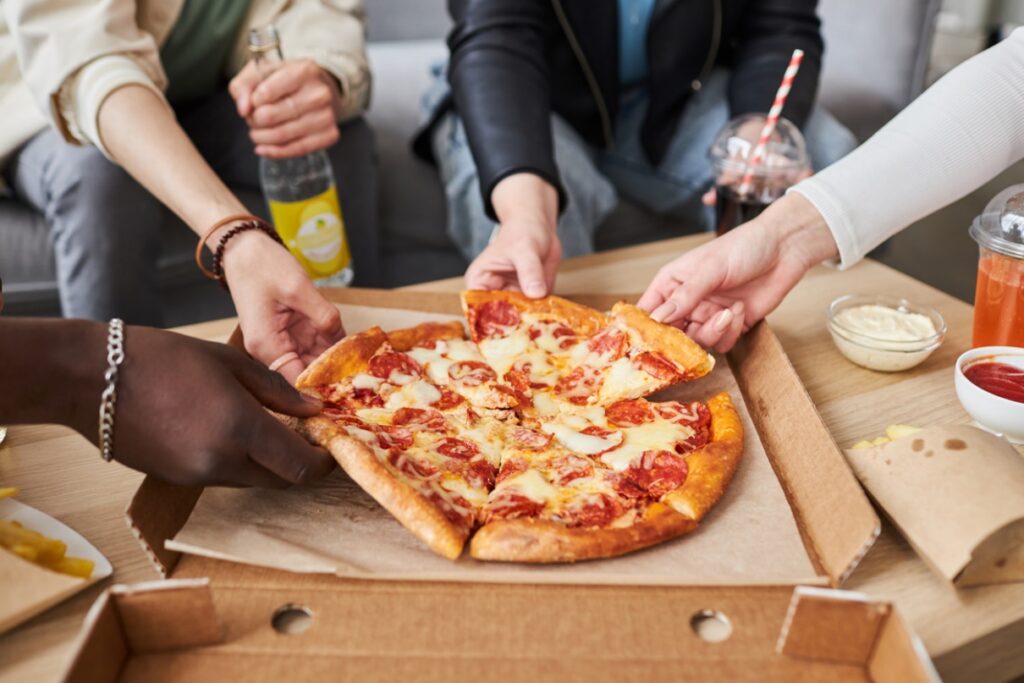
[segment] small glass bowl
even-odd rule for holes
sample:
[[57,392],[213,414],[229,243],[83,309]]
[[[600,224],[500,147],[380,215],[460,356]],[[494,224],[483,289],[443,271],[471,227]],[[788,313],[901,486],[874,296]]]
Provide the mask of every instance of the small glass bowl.
[[[869,369],[885,372],[896,372],[909,369],[923,362],[941,345],[946,333],[946,325],[942,315],[932,308],[916,304],[905,299],[880,295],[870,296],[846,295],[834,300],[828,308],[828,329],[839,351],[851,362]],[[918,339],[899,341],[872,336],[845,326],[836,319],[841,311],[865,305],[882,306],[906,313],[915,313],[928,317],[935,327],[936,333]]]

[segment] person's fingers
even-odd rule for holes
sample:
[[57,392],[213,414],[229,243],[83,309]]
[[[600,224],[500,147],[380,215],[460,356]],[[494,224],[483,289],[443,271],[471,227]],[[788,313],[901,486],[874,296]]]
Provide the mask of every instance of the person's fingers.
[[336,125],[325,130],[301,138],[285,145],[257,145],[254,150],[257,155],[272,159],[284,159],[300,156],[332,146],[339,140],[340,134]]
[[224,472],[223,478],[207,483],[208,486],[251,487],[267,489],[283,489],[291,486],[291,482],[279,476],[260,464],[247,458],[243,465],[236,466],[229,472]]
[[745,323],[744,318],[744,308],[742,302],[738,302],[729,309],[732,314],[732,319],[725,328],[720,339],[714,346],[714,350],[720,353],[725,353],[732,349],[743,332]]
[[314,70],[318,68],[310,62],[286,62],[262,80],[252,93],[252,103],[255,108],[280,100],[298,91],[311,77],[316,76]]
[[561,259],[562,249],[560,242],[556,234],[553,238],[552,245],[543,261],[543,270],[548,292],[553,292]]
[[289,291],[285,294],[283,303],[304,316],[317,332],[334,341],[338,340],[345,334],[340,313],[337,307],[324,298],[308,278],[300,277],[289,287]]
[[308,417],[318,414],[322,408],[322,403],[314,397],[301,393],[291,385],[287,379],[278,372],[272,371],[257,361],[239,355],[230,365],[232,372],[244,388],[248,390],[260,404],[276,412],[297,417]]
[[325,449],[314,446],[269,414],[264,413],[262,417],[255,421],[250,431],[249,458],[288,482],[295,484],[305,483],[326,476],[336,467],[336,461]]
[[261,105],[253,110],[250,124],[257,128],[272,128],[298,118],[306,113],[317,111],[325,112],[333,121],[332,94],[330,89],[323,81],[317,80],[306,85],[296,92],[277,101]]
[[475,269],[471,267],[466,273],[465,278],[466,288],[472,290],[499,290],[504,288],[507,283],[507,279],[494,271],[483,268],[479,268]]
[[697,305],[717,288],[721,281],[714,268],[702,266],[697,268],[677,287],[668,295],[666,299],[651,312],[652,319],[668,324],[672,324],[682,319],[688,318]]
[[517,277],[519,285],[525,295],[532,298],[539,298],[548,295],[548,284],[544,266],[539,255],[531,249],[521,249],[510,255]]
[[[314,134],[325,132],[332,128],[336,128],[336,124],[333,114],[330,109],[309,110],[298,116],[290,118],[279,124],[272,127],[253,127],[250,131],[250,140],[257,145],[270,145],[283,146]],[[260,107],[257,111],[264,108]]]
[[677,278],[676,272],[684,272],[688,269],[687,262],[689,258],[689,253],[684,255],[663,266],[656,274],[644,293],[637,302],[637,306],[649,312],[654,310],[667,299],[672,292],[681,284],[681,280]]
[[228,88],[230,94],[235,102],[237,111],[240,117],[246,118],[252,113],[253,109],[251,98],[254,90],[260,82],[260,76],[255,67],[255,63],[249,62],[230,82]]
[[713,186],[712,188],[702,195],[702,202],[705,206],[712,207],[716,206],[717,199],[717,195],[716,190]]

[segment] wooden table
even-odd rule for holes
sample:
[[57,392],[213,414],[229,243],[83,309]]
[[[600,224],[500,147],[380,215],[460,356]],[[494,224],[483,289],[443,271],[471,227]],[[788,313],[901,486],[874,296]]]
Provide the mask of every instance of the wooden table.
[[[820,266],[811,272],[769,319],[839,445],[847,446],[864,437],[880,434],[889,423],[905,423],[919,426],[970,421],[955,398],[951,369],[957,356],[969,347],[972,307],[875,262],[865,262],[843,273]],[[844,587],[895,602],[918,632],[945,681],[1007,680],[1024,672],[1024,583],[956,590],[932,573],[889,526]],[[123,512],[142,476],[119,465],[101,463],[94,448],[76,434],[55,426],[13,427],[0,451],[0,482],[21,488],[20,499],[66,522],[91,540],[114,563],[114,580],[125,584],[157,578],[124,522]],[[825,328],[825,309],[831,300],[844,293],[897,294],[934,307],[943,314],[950,329],[945,343],[925,364],[907,372],[890,375],[860,369],[839,356]],[[62,671],[85,612],[106,584],[101,583],[0,638],[0,680],[51,681]],[[667,259],[708,239],[696,236],[573,259],[563,265],[557,288],[560,294],[640,292]],[[224,320],[182,328],[185,333],[211,339],[226,339],[236,321]],[[458,291],[462,281],[455,279],[415,286],[414,290]]]

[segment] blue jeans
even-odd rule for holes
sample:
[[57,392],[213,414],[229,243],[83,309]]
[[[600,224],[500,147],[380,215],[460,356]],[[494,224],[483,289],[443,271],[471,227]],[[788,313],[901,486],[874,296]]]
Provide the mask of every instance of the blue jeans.
[[[713,210],[703,205],[700,198],[714,180],[707,152],[718,132],[730,120],[727,96],[729,71],[718,68],[689,102],[662,162],[655,167],[648,162],[641,147],[640,132],[646,114],[647,100],[641,93],[623,99],[617,119],[613,148],[601,150],[589,144],[560,116],[552,114],[554,155],[569,202],[559,221],[558,232],[566,257],[594,252],[594,236],[601,223],[616,206],[619,195],[654,212],[676,218],[692,232],[713,229]],[[454,111],[441,118],[433,133],[432,144],[447,195],[449,235],[467,259],[474,259],[488,244],[496,225],[485,215],[477,173],[461,120]],[[856,148],[857,139],[824,109],[816,105],[803,128],[813,168],[819,171]],[[428,108],[439,99],[445,85],[440,81],[424,100]]]

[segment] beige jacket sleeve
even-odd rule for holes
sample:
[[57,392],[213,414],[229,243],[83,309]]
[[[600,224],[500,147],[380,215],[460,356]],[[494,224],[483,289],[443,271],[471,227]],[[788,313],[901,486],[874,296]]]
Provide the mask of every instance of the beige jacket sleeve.
[[97,115],[104,101],[114,90],[129,84],[137,84],[151,89],[162,98],[166,83],[155,38],[138,26],[136,1],[126,0],[3,0],[1,4],[15,42],[21,72],[39,107],[70,143],[95,145],[105,152],[97,128]]
[[[342,89],[343,105],[339,120],[344,121],[361,115],[369,105],[371,80],[366,53],[365,16],[363,0],[292,0],[286,3],[276,16],[261,17],[256,0],[250,19],[250,25],[273,22],[279,32],[284,59],[309,58],[337,78]],[[244,35],[229,64],[232,76],[243,67],[249,56]]]

